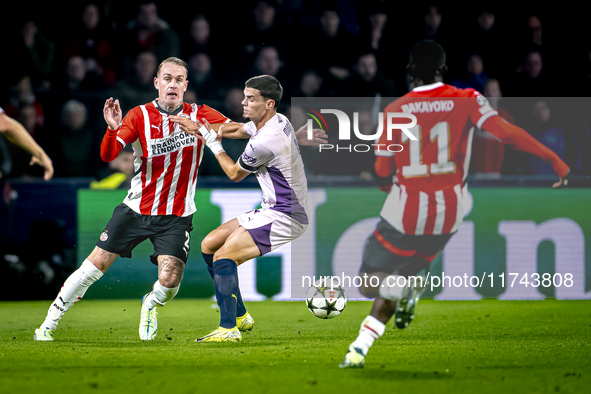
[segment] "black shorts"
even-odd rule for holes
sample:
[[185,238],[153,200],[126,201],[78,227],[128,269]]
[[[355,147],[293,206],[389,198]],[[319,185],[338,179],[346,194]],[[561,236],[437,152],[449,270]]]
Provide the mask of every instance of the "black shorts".
[[378,272],[392,273],[401,270],[408,265],[415,259],[420,259],[430,263],[444,247],[453,234],[431,235],[413,235],[401,233],[394,228],[386,221],[382,219],[378,224],[375,231],[367,240],[364,247],[363,262],[360,271],[368,274]]
[[162,255],[172,255],[186,263],[189,252],[190,233],[193,229],[192,222],[192,216],[180,217],[173,215],[159,215],[151,216],[138,214],[122,202],[115,208],[112,216],[107,224],[96,245],[109,252],[118,254],[122,257],[128,258],[132,257],[132,250],[140,243],[149,238],[154,247],[154,254],[150,256],[151,263],[157,265],[157,256]]

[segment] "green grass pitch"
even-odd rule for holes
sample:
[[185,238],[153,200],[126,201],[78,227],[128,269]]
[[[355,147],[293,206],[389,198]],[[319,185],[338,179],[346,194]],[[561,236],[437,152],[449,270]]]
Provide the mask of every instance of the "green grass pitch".
[[156,341],[142,342],[138,338],[139,300],[98,301],[86,300],[76,305],[62,320],[53,342],[34,342],[33,332],[43,319],[50,301],[0,303],[0,393],[132,393],[309,393],[464,393],[591,393],[591,301],[506,301],[490,300],[458,302],[423,300],[417,308],[417,317],[406,330],[396,330],[390,321],[383,337],[375,343],[366,360],[365,368],[358,370],[344,370],[337,368],[350,342],[356,337],[362,319],[368,314],[371,304],[367,302],[349,302],[343,314],[332,320],[320,320],[309,313],[303,302],[269,302],[246,303],[255,320],[255,329],[238,344],[200,344],[193,341],[218,326],[219,316],[208,300],[178,299],[159,309],[159,332]]

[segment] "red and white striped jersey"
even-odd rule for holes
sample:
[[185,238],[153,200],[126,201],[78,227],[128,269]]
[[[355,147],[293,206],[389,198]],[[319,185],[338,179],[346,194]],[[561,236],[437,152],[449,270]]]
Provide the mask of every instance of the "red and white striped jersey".
[[[121,126],[117,131],[117,140],[124,146],[131,142],[134,151],[135,161],[135,173],[128,193],[123,202],[133,210],[143,215],[166,215],[187,216],[193,214],[196,210],[194,199],[198,168],[203,155],[203,144],[198,138],[182,131],[178,125],[169,120],[169,114],[160,108],[155,100],[147,104],[136,107],[129,111],[123,120]],[[200,105],[184,103],[175,115],[184,116],[193,120],[205,118],[209,123],[223,123],[231,121],[219,112],[205,105]]]
[[[462,199],[465,192],[464,182],[468,173],[474,128],[480,128],[486,119],[498,114],[480,93],[472,89],[460,89],[441,83],[419,86],[387,106],[384,111],[384,128],[379,144],[399,144],[403,146],[402,151],[395,153],[376,146],[376,155],[389,157],[394,161],[396,172],[396,183],[389,194],[380,215],[400,232],[413,235],[435,234],[450,234],[457,230],[463,219],[463,210]],[[413,140],[401,131],[393,130],[390,140],[386,131],[387,113],[400,112],[415,114],[418,123],[408,130],[417,138]]]

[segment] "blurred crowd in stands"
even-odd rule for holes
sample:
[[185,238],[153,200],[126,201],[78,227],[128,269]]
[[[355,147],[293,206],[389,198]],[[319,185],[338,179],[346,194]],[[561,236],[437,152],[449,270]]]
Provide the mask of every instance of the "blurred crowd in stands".
[[[550,97],[588,97],[591,92],[591,43],[582,18],[573,11],[540,6],[530,7],[476,5],[466,9],[422,2],[362,1],[265,0],[221,3],[211,2],[119,2],[104,0],[13,4],[3,29],[1,105],[8,115],[20,121],[54,161],[56,177],[105,177],[133,169],[131,165],[101,163],[98,149],[106,128],[102,115],[103,102],[110,96],[120,99],[123,112],[158,97],[153,82],[157,65],[168,56],[177,56],[189,63],[189,88],[184,101],[208,104],[236,121],[242,121],[243,82],[253,75],[272,74],[282,82],[285,92],[281,111],[289,114],[291,97],[398,97],[413,88],[404,71],[412,45],[424,38],[433,38],[446,49],[449,71],[444,81],[461,88],[472,87],[484,93],[505,119],[521,126],[564,158],[576,174],[591,174],[591,110],[582,105],[575,118],[563,113],[564,101]],[[502,174],[552,174],[550,167],[510,152],[484,131],[475,134],[472,172],[492,177]],[[0,140],[0,156],[12,160],[10,177],[34,175],[26,157]],[[371,165],[370,158],[363,165],[309,166],[310,173],[356,175]],[[223,174],[214,159],[206,155],[200,172],[201,176]],[[226,147],[234,158],[242,151],[241,143],[231,143]],[[363,127],[371,133],[376,120],[368,113]],[[97,187],[126,187],[125,179]],[[519,101],[507,97],[528,97]]]

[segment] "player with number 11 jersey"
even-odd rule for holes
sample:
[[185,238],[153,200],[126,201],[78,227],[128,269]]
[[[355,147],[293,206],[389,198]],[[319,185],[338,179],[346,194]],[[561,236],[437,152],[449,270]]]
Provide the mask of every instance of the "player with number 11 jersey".
[[[486,98],[474,89],[459,89],[441,82],[418,86],[404,96],[387,106],[384,112],[402,112],[415,115],[418,123],[409,130],[417,140],[410,139],[405,133],[392,133],[392,140],[388,140],[387,134],[383,132],[380,143],[403,145],[402,151],[395,153],[385,150],[376,150],[377,159],[375,165],[378,175],[386,176],[395,170],[396,182],[380,215],[401,233],[417,235],[430,234],[436,235],[455,233],[462,221],[464,211],[462,201],[467,189],[465,184],[470,162],[473,135],[476,127],[484,129],[518,149],[531,153],[552,164],[558,175],[563,178],[568,172],[568,166],[553,152],[541,144],[523,130],[503,120],[489,104]],[[393,185],[389,182],[379,187],[385,191]]]
[[482,128],[516,149],[535,155],[552,165],[561,180],[552,186],[556,188],[567,186],[569,167],[553,152],[544,146],[522,129],[503,120],[480,93],[472,89],[459,89],[441,82],[447,69],[444,49],[432,40],[424,40],[413,47],[407,68],[416,88],[386,107],[384,119],[388,119],[388,113],[414,114],[417,124],[401,132],[383,133],[378,144],[397,144],[403,146],[399,153],[376,149],[375,175],[380,189],[389,193],[380,214],[382,219],[366,241],[359,276],[369,275],[370,282],[359,289],[366,297],[375,298],[370,315],[362,322],[358,338],[350,345],[340,368],[358,368],[363,366],[370,347],[385,331],[385,325],[393,315],[396,328],[405,329],[415,317],[415,306],[427,287],[428,273],[432,262],[459,228],[464,216],[463,202],[467,192],[466,179],[468,172],[474,128]]

